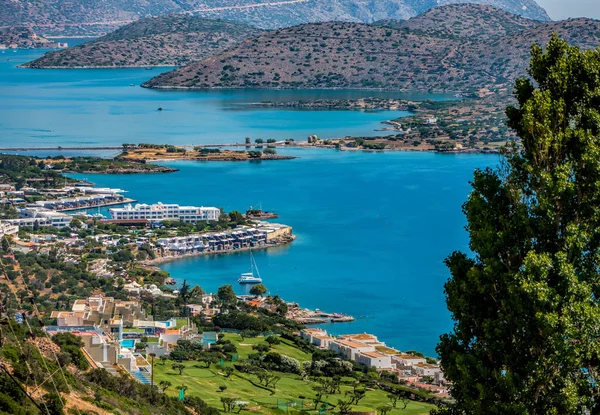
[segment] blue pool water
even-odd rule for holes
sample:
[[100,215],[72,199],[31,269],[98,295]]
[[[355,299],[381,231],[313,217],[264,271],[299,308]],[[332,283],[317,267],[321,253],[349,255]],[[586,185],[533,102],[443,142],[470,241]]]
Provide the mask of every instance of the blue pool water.
[[129,339],[125,339],[120,341],[121,346],[126,348],[133,349],[135,344],[135,340]]

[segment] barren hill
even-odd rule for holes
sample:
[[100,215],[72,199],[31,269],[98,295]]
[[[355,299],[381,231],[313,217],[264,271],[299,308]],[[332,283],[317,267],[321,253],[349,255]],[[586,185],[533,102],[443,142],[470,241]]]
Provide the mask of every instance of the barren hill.
[[498,8],[486,5],[464,4],[437,7],[408,20],[396,20],[390,19],[374,22],[375,25],[404,30],[413,33],[419,33],[437,37],[454,37],[485,40],[492,38],[499,38],[541,25],[542,22],[513,14]]
[[77,35],[103,34],[138,19],[172,13],[182,13],[215,19],[224,19],[242,22],[255,26],[269,29],[307,23],[337,20],[369,23],[383,19],[406,19],[417,15],[437,6],[456,3],[481,3],[493,5],[515,14],[538,20],[550,20],[546,12],[533,0],[107,0],[101,1],[79,0],[0,0],[0,26],[23,25],[31,25],[38,33],[58,35],[62,34]]
[[168,15],[163,17],[143,19],[125,26],[95,41],[75,46],[65,50],[49,53],[23,66],[37,68],[60,67],[114,67],[137,66],[178,66],[223,51],[236,45],[241,41],[261,33],[262,30],[240,23],[180,15]]
[[[488,25],[486,18],[476,19],[476,11],[469,11],[471,18],[466,20],[464,6],[452,5],[407,21],[401,29],[353,23],[331,23],[309,24],[273,31],[243,42],[238,47],[151,79],[144,86],[158,88],[383,88],[403,90],[424,90],[473,92],[486,87],[494,89],[506,88],[516,76],[523,74],[529,58],[529,47],[535,42],[545,45],[552,32],[557,32],[573,44],[586,48],[600,46],[600,21],[581,19],[557,22],[535,23],[500,12]],[[490,16],[490,7],[477,5],[483,16]],[[443,24],[436,20],[441,14],[448,20]],[[472,36],[476,30],[482,36]]]

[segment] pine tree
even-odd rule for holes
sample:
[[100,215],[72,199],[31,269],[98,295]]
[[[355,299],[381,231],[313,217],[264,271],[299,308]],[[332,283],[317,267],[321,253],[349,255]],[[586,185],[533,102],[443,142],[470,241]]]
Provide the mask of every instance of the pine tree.
[[600,146],[600,50],[582,52],[554,35],[545,50],[533,45],[528,79],[518,79],[514,90],[518,105],[507,109],[508,123],[520,139],[520,144],[509,147],[500,168],[476,171],[472,184],[473,190],[464,206],[472,255],[455,252],[445,261],[452,275],[445,287],[448,307],[455,322],[454,330],[442,337],[437,349],[447,378],[453,383],[452,392],[456,404],[437,413],[469,414],[580,414],[588,410],[595,414],[599,411],[600,314]]

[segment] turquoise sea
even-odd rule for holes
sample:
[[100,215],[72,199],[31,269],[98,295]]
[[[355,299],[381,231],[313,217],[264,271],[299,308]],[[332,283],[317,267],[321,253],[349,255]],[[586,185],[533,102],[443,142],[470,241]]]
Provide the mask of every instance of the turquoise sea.
[[[449,276],[442,260],[454,250],[469,248],[461,206],[466,199],[474,168],[498,164],[497,155],[448,155],[417,153],[378,153],[347,151],[287,149],[282,152],[300,157],[294,160],[241,163],[182,162],[171,164],[181,170],[173,174],[92,176],[79,174],[99,185],[128,189],[128,196],[147,203],[162,202],[218,206],[228,210],[245,210],[251,205],[280,213],[279,221],[293,226],[298,238],[292,245],[254,254],[268,290],[302,306],[351,314],[358,318],[354,323],[326,326],[332,333],[372,332],[391,345],[404,350],[415,349],[433,355],[440,334],[453,327],[444,303],[443,284]],[[39,55],[39,50],[0,54],[0,147],[119,144],[126,142],[210,143],[242,140],[245,136],[304,139],[309,134],[334,137],[350,134],[375,134],[380,122],[403,114],[386,112],[247,110],[240,103],[269,99],[374,95],[358,91],[258,91],[166,92],[145,90],[136,85],[161,69],[91,70],[18,70],[15,65]],[[248,254],[188,259],[163,265],[179,282],[185,279],[211,292],[223,284],[236,284],[237,276],[249,268]],[[158,105],[166,110],[157,114]]]

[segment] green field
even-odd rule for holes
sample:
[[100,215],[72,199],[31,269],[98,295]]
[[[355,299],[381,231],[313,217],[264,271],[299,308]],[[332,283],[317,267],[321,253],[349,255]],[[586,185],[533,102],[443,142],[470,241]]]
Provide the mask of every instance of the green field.
[[[252,384],[249,380],[259,383],[257,377],[251,374],[235,372],[229,379],[222,374],[220,365],[214,365],[207,369],[202,363],[191,361],[185,362],[186,368],[181,376],[171,368],[171,360],[165,364],[157,363],[155,367],[155,383],[165,380],[169,381],[174,385],[165,390],[168,395],[177,395],[182,384],[186,386],[186,394],[200,397],[212,406],[222,410],[221,397],[235,397],[249,402],[248,409],[255,408],[254,413],[265,414],[280,414],[285,412],[277,409],[277,401],[289,399],[299,400],[299,396],[304,396],[304,409],[313,413],[317,413],[312,407],[312,398],[314,394],[311,387],[316,383],[309,381],[304,381],[297,375],[280,373],[281,379],[276,386],[275,394]],[[353,409],[362,411],[374,411],[378,407],[389,403],[385,392],[380,390],[368,390],[364,399],[360,401],[360,406]],[[264,342],[264,338],[252,338],[241,340],[239,335],[227,335],[226,338],[232,341],[237,347],[239,359],[243,360],[252,352],[251,345]],[[273,351],[304,361],[310,360],[310,355],[295,347],[288,341],[282,338],[282,343],[273,347]],[[415,415],[428,414],[432,406],[427,404],[416,402],[410,402],[405,410],[392,410],[389,414],[408,415]],[[337,404],[338,399],[345,398],[344,391],[352,389],[344,384],[340,394],[327,396],[327,401],[333,405]],[[327,413],[334,413],[336,409],[332,406]],[[223,392],[218,389],[225,385],[227,389]],[[224,362],[225,366],[231,366],[232,362]]]

